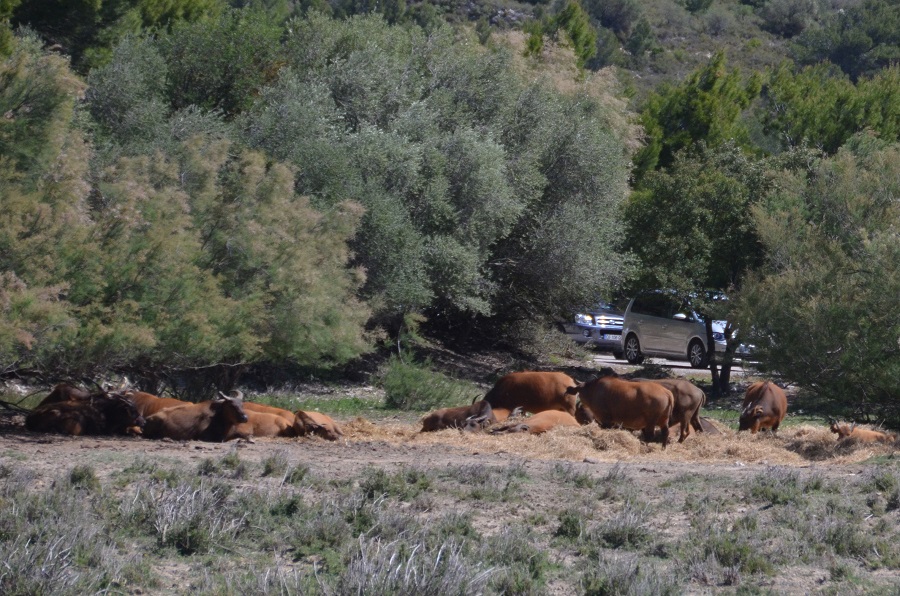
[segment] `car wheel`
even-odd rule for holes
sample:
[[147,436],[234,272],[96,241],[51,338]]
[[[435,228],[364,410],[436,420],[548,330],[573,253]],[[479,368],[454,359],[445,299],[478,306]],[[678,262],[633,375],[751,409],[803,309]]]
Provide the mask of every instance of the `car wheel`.
[[644,358],[643,354],[641,353],[639,340],[636,336],[630,335],[626,341],[624,349],[624,355],[627,361],[631,364],[639,364],[643,362]]
[[702,343],[698,340],[693,340],[688,347],[688,359],[693,368],[705,368],[708,364],[708,360],[706,351]]

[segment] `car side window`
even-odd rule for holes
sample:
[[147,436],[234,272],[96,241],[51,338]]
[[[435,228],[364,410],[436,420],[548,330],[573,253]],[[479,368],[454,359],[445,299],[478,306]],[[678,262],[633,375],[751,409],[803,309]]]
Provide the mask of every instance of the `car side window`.
[[671,301],[665,296],[658,294],[647,294],[636,298],[631,309],[632,313],[660,317],[668,317],[672,314],[671,305]]

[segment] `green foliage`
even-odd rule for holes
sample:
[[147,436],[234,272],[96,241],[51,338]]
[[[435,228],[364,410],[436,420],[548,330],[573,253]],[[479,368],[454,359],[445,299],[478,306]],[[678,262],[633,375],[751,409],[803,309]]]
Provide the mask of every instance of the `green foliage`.
[[888,146],[858,143],[856,156],[845,148],[831,159],[815,160],[798,150],[796,157],[783,162],[795,166],[777,173],[779,191],[755,211],[759,233],[767,252],[768,269],[748,282],[738,302],[742,328],[750,331],[749,341],[756,344],[762,362],[850,414],[876,411],[896,421],[900,415],[897,388],[900,384],[900,328],[896,320],[896,296],[900,295],[900,247],[895,236],[900,219],[897,202],[900,153],[896,144]]
[[788,38],[796,36],[802,33],[816,22],[819,10],[819,4],[813,0],[770,0],[763,5],[759,12],[763,20],[763,28]]
[[56,44],[72,57],[74,63],[79,70],[86,71],[88,67],[103,64],[108,58],[109,50],[121,38],[129,34],[138,34],[143,30],[164,30],[181,21],[195,21],[220,12],[225,3],[221,0],[80,0],[72,2],[64,0],[30,0],[21,4],[13,13],[13,23],[26,25],[34,29],[50,44]]
[[632,194],[626,208],[628,248],[636,254],[643,265],[635,285],[645,288],[676,288],[688,291],[703,289],[726,289],[739,282],[746,273],[761,264],[763,255],[750,207],[764,197],[768,187],[764,169],[761,164],[743,154],[734,144],[729,143],[713,150],[700,144],[696,152],[681,154],[670,168],[647,175],[643,190]]
[[871,130],[887,142],[900,140],[900,105],[895,92],[900,84],[900,67],[892,66],[880,71],[871,78],[862,77],[855,84],[826,63],[796,71],[785,65],[776,70],[767,85],[765,107],[766,126],[789,146],[798,145],[804,142],[833,154],[854,135],[864,130]]
[[218,110],[231,117],[250,107],[254,97],[262,87],[276,78],[280,63],[278,58],[282,28],[266,12],[250,9],[225,11],[219,18],[209,21],[179,22],[170,33],[160,38],[158,47],[168,66],[167,89],[169,100],[174,110],[194,106],[206,110]]
[[794,52],[800,64],[814,64],[827,60],[836,65],[854,80],[865,75],[871,76],[881,69],[897,62],[900,57],[900,12],[897,0],[865,0],[832,12],[818,28],[810,28],[797,38]]
[[590,22],[590,17],[577,0],[568,0],[564,7],[554,18],[554,25],[565,32],[572,44],[576,57],[576,63],[579,68],[584,66],[586,62],[596,54],[596,47],[597,35]]
[[710,146],[714,147],[730,139],[746,143],[746,134],[739,118],[741,113],[759,93],[761,82],[757,76],[750,76],[746,82],[736,68],[727,72],[725,54],[719,51],[706,66],[697,70],[678,86],[665,85],[650,97],[641,115],[641,121],[648,137],[647,145],[636,154],[635,161],[638,177],[653,169],[666,167],[673,162],[677,152],[699,141],[704,141]]
[[421,364],[406,362],[397,356],[392,356],[380,374],[380,383],[385,391],[385,403],[387,407],[408,410],[428,410],[440,407],[453,406],[472,401],[473,388],[469,384],[454,380],[440,373],[429,370],[430,362]]

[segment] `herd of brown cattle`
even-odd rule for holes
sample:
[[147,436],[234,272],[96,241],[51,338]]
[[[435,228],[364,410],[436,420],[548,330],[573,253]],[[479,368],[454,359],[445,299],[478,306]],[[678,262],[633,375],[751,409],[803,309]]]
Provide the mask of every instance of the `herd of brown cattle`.
[[324,414],[299,410],[295,412],[243,400],[243,394],[226,395],[220,392],[218,398],[198,403],[192,403],[133,390],[100,391],[92,392],[59,383],[25,419],[26,429],[39,432],[53,432],[74,435],[131,434],[153,439],[194,440],[217,442],[258,437],[292,437],[314,435],[333,441],[343,437],[343,431],[336,422]]
[[[677,428],[680,442],[684,441],[693,430],[697,432],[718,431],[708,423],[704,424],[699,415],[706,398],[704,392],[690,381],[682,379],[625,379],[606,369],[597,379],[584,383],[578,383],[566,374],[558,372],[516,372],[502,377],[483,399],[467,406],[437,410],[424,418],[421,433],[451,428],[475,432],[489,427],[492,434],[525,432],[538,435],[558,426],[582,426],[596,422],[604,429],[618,428],[641,431],[644,441],[659,440],[665,449],[671,429]],[[782,389],[770,381],[753,383],[748,389],[743,402],[739,419],[739,431],[749,430],[753,435],[764,428],[776,432],[787,412],[787,397]],[[851,437],[861,442],[881,441],[893,442],[897,437],[882,432],[862,429],[834,423],[831,428],[840,438]],[[521,411],[533,413],[528,419],[512,420]]]
[[[619,428],[641,432],[644,441],[660,441],[665,449],[671,429],[678,428],[680,443],[692,432],[717,431],[698,416],[705,401],[704,391],[685,379],[625,379],[606,368],[597,379],[582,384],[561,372],[515,372],[502,377],[482,399],[468,406],[436,410],[422,420],[421,433],[452,428],[470,432],[490,428],[491,434],[520,433],[540,434],[558,426],[581,426],[596,422],[603,429]],[[322,413],[299,410],[295,412],[244,400],[241,391],[196,404],[129,389],[91,392],[60,383],[25,419],[28,430],[76,435],[123,434],[141,435],[149,439],[196,440],[217,442],[258,437],[293,437],[315,435],[334,441],[344,436],[339,424]],[[768,380],[750,385],[744,398],[739,419],[739,431],[748,430],[754,434],[763,429],[777,431],[787,412],[787,397],[782,389]],[[894,442],[894,435],[833,422],[830,429],[842,438],[849,437],[861,442]]]

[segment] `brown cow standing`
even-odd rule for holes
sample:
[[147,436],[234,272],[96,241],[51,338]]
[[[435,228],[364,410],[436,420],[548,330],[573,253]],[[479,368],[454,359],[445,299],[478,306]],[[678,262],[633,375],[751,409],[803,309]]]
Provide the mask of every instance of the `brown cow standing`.
[[515,433],[526,432],[530,434],[541,434],[559,426],[581,427],[581,425],[575,417],[566,412],[555,410],[547,410],[533,415],[524,420],[523,422],[510,424],[492,430],[490,434]]
[[742,410],[739,420],[739,431],[750,430],[752,434],[756,434],[759,430],[769,428],[775,433],[787,413],[787,399],[783,390],[770,381],[752,383],[748,389],[742,404]]
[[518,407],[530,413],[536,413],[547,410],[565,411],[574,416],[576,401],[575,395],[566,393],[568,389],[576,386],[576,382],[566,374],[558,372],[547,372],[526,371],[507,374],[496,382],[493,388],[485,395],[484,400],[490,404],[494,411],[496,419],[501,420],[497,410],[511,411]]
[[572,395],[580,395],[582,403],[603,428],[621,427],[630,430],[642,430],[645,441],[652,440],[656,427],[660,427],[663,449],[667,444],[669,432],[668,422],[671,416],[674,405],[674,398],[671,391],[654,382],[629,381],[612,376],[603,376],[568,390]]
[[54,432],[72,435],[139,434],[141,428],[145,423],[144,418],[140,415],[132,401],[123,395],[99,393],[90,395],[84,400],[51,402],[39,406],[26,416],[25,425],[29,430],[40,432]]
[[705,432],[699,418],[699,413],[706,400],[706,395],[701,389],[686,379],[653,379],[635,378],[634,381],[653,382],[661,385],[672,392],[675,401],[671,418],[668,425],[670,427],[678,423],[680,427],[679,443],[683,441],[690,433],[691,426],[698,432]]
[[[150,416],[147,420],[144,429],[144,435],[150,438],[170,438],[176,440],[196,440],[212,442],[221,442],[229,438],[237,438],[231,431],[234,426],[248,421],[247,415],[244,411],[240,397],[232,397],[219,393],[220,397],[211,401],[181,405],[164,409]],[[246,435],[239,438],[248,438]]]
[[497,421],[490,404],[484,400],[480,400],[469,406],[439,409],[426,416],[422,421],[422,428],[420,432],[431,432],[451,428],[455,428],[467,431],[477,431]]
[[316,412],[299,410],[295,412],[294,430],[297,436],[305,436],[309,434],[315,434],[327,440],[336,441],[343,437],[343,431],[339,425],[332,419],[326,415]]
[[856,425],[840,424],[833,422],[830,428],[831,431],[838,434],[838,439],[844,439],[848,438],[863,442],[869,443],[876,442],[891,443],[897,440],[896,435],[879,431],[867,429],[857,428]]

